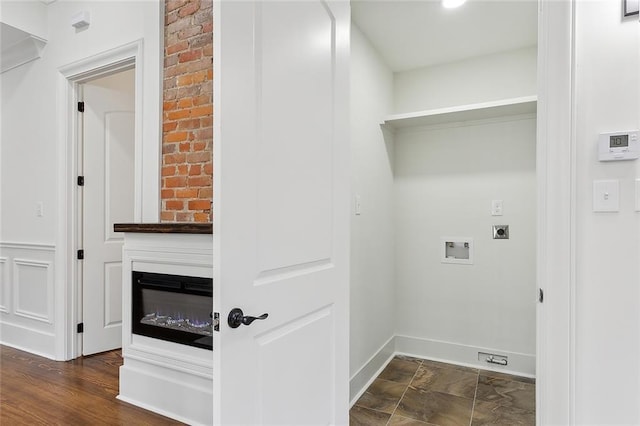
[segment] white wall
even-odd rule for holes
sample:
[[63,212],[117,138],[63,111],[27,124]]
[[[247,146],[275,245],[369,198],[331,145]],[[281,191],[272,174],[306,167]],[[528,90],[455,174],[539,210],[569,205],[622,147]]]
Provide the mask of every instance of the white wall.
[[[152,221],[158,218],[160,121],[161,101],[162,26],[162,2],[144,1],[113,2],[107,1],[89,1],[85,2],[57,1],[47,6],[48,33],[45,38],[49,41],[41,58],[0,75],[0,85],[2,92],[1,166],[0,191],[2,209],[0,242],[16,244],[23,246],[31,243],[55,246],[59,238],[57,225],[66,218],[58,217],[66,202],[58,194],[60,174],[58,156],[65,155],[64,148],[66,141],[58,136],[64,133],[59,107],[63,101],[57,97],[59,68],[90,56],[142,39],[143,43],[142,67],[144,75],[142,109],[143,123],[143,179],[144,183],[142,220]],[[70,17],[82,10],[90,11],[92,25],[78,32],[70,24]],[[56,292],[61,293],[65,287],[70,271],[56,271]],[[56,247],[56,265],[64,265],[68,254],[63,247]],[[10,270],[7,279],[2,281],[3,289],[16,287]],[[11,313],[0,316],[3,326],[15,320]],[[32,298],[53,297],[50,293],[33,291]],[[44,214],[41,218],[36,215],[36,204],[43,203]],[[49,346],[44,354],[51,357],[62,356]],[[4,333],[2,342],[23,347],[22,341],[7,341]],[[51,319],[57,327],[64,318],[57,317]],[[33,283],[35,289],[46,286],[46,282]],[[11,2],[3,2],[4,8]],[[57,335],[56,341],[64,337]]]
[[[536,126],[535,115],[506,120],[493,120],[471,124],[402,129],[396,135],[395,187],[397,334],[414,339],[414,352],[422,345],[423,355],[466,364],[477,364],[477,352],[483,348],[509,357],[508,370],[531,375],[535,374],[535,300],[536,174],[535,168]],[[469,237],[474,240],[474,265],[441,263],[441,237]],[[495,240],[491,237],[493,224],[510,226],[510,240]],[[503,216],[491,216],[491,200],[503,200]]]
[[[577,424],[640,424],[640,298],[640,213],[634,211],[633,180],[640,177],[640,161],[605,163],[597,162],[596,143],[599,132],[640,128],[640,27],[637,16],[621,22],[620,2],[600,1],[576,2],[576,34],[575,83],[576,215],[575,364],[575,407]],[[592,185],[594,179],[618,179],[620,183],[620,211],[616,213],[593,213],[592,208]]]
[[[392,73],[357,27],[353,24],[351,44],[351,136],[353,181],[352,186],[354,195],[359,194],[362,201],[362,215],[352,215],[351,260],[350,354],[351,398],[367,382],[392,352],[390,348],[380,351],[393,335],[395,319],[394,304],[395,293],[394,282],[394,252],[392,195],[393,177],[391,161],[393,145],[386,144],[379,125],[383,117],[390,112],[392,100]],[[368,362],[377,353],[376,358]]]
[[536,46],[444,64],[394,74],[394,113],[403,113],[485,102],[534,95],[536,94]]

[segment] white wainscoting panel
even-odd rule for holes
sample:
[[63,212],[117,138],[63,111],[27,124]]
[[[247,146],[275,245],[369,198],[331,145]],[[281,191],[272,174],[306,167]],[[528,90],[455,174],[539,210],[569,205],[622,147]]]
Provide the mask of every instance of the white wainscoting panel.
[[5,313],[9,312],[8,302],[9,303],[8,289],[9,283],[7,261],[7,257],[0,257],[0,312]]
[[13,259],[13,274],[15,315],[26,318],[51,324],[53,323],[52,313],[53,311],[53,284],[52,263],[26,259]]
[[105,280],[104,299],[105,303],[104,308],[104,314],[105,316],[103,326],[105,327],[122,325],[122,262],[109,262],[104,265],[105,270],[104,273]]
[[49,244],[10,242],[0,242],[0,343],[55,360],[55,316],[54,312],[55,276],[55,246]]

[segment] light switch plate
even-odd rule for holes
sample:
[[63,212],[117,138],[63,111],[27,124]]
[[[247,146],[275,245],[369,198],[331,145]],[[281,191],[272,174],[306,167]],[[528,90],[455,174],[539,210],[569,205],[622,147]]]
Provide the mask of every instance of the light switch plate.
[[593,212],[619,212],[619,180],[594,180],[593,185]]

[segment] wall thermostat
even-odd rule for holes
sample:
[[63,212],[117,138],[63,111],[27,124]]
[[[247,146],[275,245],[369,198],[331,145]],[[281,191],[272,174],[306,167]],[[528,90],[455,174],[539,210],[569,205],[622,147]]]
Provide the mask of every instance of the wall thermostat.
[[640,157],[639,135],[639,131],[629,131],[606,133],[600,134],[598,144],[598,155],[600,161],[612,161],[633,160]]

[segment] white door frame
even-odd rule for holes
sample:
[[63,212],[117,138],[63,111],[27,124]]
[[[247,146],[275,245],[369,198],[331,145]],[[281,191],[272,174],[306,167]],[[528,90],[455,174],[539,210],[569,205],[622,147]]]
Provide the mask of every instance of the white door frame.
[[557,1],[539,1],[538,42],[537,185],[538,194],[537,201],[537,287],[544,291],[544,303],[539,303],[537,310],[537,361],[536,411],[537,425],[572,425],[575,421],[575,272],[576,268],[575,249],[576,198],[575,155],[575,119],[574,72],[575,28],[574,24],[575,0]]
[[72,63],[59,68],[58,81],[58,123],[60,123],[58,139],[58,198],[59,202],[56,259],[56,284],[55,307],[56,346],[55,351],[57,360],[69,360],[81,355],[80,337],[76,332],[76,325],[79,321],[82,300],[80,296],[81,264],[76,259],[76,252],[81,235],[81,219],[80,212],[82,200],[76,179],[80,162],[78,155],[80,145],[79,122],[77,118],[77,103],[79,99],[79,85],[89,80],[135,67],[135,182],[134,221],[141,221],[142,215],[142,84],[143,80],[142,59],[142,40],[133,42]]

